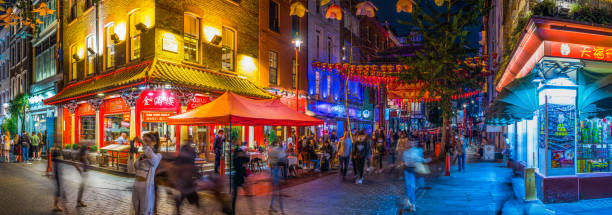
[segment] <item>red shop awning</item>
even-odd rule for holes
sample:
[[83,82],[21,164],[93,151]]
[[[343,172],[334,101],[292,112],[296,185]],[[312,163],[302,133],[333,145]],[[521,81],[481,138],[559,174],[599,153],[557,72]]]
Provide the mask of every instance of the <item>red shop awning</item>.
[[278,126],[310,126],[323,124],[322,120],[298,112],[281,103],[278,99],[271,99],[259,100],[251,99],[229,92],[227,92],[216,99],[191,111],[177,115],[168,118],[167,123],[178,125],[198,125],[227,124],[253,126],[261,126],[265,125]]

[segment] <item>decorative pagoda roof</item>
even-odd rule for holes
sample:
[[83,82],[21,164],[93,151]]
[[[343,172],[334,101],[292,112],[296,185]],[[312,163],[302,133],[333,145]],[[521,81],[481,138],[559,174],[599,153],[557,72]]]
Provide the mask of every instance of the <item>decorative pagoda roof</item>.
[[169,84],[180,87],[192,89],[196,91],[222,93],[226,91],[230,91],[245,96],[259,98],[273,98],[273,95],[246,79],[234,75],[222,73],[195,66],[188,65],[161,60],[152,60],[129,66],[104,74],[99,75],[85,80],[68,85],[56,95],[44,101],[44,104],[49,105],[68,102],[94,96],[100,93],[106,93],[118,91],[122,89],[135,87],[146,84]]

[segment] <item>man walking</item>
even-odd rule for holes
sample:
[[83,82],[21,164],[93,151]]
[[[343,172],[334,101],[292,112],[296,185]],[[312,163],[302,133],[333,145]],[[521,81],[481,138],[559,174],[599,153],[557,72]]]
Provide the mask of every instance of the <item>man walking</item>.
[[456,145],[454,146],[456,146],[455,150],[457,155],[458,161],[458,171],[461,172],[465,172],[465,164],[466,152],[465,154],[466,143],[464,142],[465,138],[460,138],[462,139],[459,139]]
[[214,140],[213,145],[215,155],[214,172],[218,174],[220,173],[219,171],[221,160],[221,158],[223,154],[223,144],[225,141],[224,132],[223,130],[219,130]]
[[370,146],[366,139],[368,139],[367,138],[364,131],[361,131],[357,140],[354,144],[352,148],[352,156],[354,169],[354,173],[356,178],[356,184],[362,184],[363,180],[363,176],[365,160],[368,155],[370,150]]

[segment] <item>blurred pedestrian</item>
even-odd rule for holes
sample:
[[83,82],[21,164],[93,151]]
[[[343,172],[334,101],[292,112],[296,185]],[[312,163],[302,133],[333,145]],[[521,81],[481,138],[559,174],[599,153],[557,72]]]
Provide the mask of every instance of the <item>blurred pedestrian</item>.
[[3,156],[5,162],[10,163],[10,152],[12,144],[10,143],[12,142],[10,138],[10,134],[7,130],[3,136],[3,142],[4,144],[2,149],[4,152]]
[[161,154],[153,151],[159,151],[158,136],[151,132],[150,132],[143,135],[143,139],[144,145],[143,150],[143,154],[139,155],[135,164],[136,176],[134,184],[134,188],[132,192],[133,214],[140,215],[150,215],[154,214],[155,200],[154,178],[157,167],[162,158]]
[[31,143],[31,140],[28,133],[25,131],[23,131],[22,135],[20,138],[20,142],[22,150],[22,158],[24,162],[30,161],[29,160],[29,151]]
[[[236,201],[238,190],[238,188],[243,188],[244,190],[248,189],[245,186],[245,179],[248,175],[247,174],[247,166],[249,162],[249,158],[247,154],[239,148],[235,151],[235,156],[233,162],[235,172],[235,176],[233,177],[232,186],[232,214],[235,214],[236,210]],[[249,207],[251,207],[250,199],[249,201]]]
[[374,145],[374,153],[373,157],[375,162],[375,168],[377,168],[377,172],[378,172],[382,171],[383,167],[383,158],[385,154],[386,150],[385,143],[384,134],[383,136],[382,134],[377,137],[376,136],[376,141]]
[[459,172],[465,172],[465,171],[466,147],[467,143],[465,143],[465,138],[460,138],[456,144],[455,145],[455,150],[458,161],[457,163]]
[[135,156],[138,152],[139,147],[142,146],[142,139],[139,137],[134,137],[132,141],[130,141],[130,148],[128,152],[128,156],[127,167],[129,173],[134,173],[135,171],[134,162],[134,158]]
[[40,142],[40,138],[37,136],[35,132],[32,132],[31,140],[33,160],[40,160],[39,149]]
[[15,162],[21,162],[21,158],[22,152],[21,154],[22,148],[20,141],[20,138],[18,134],[16,134],[14,139],[12,141],[13,154],[15,157]]
[[47,138],[47,132],[46,129],[40,137],[41,137],[41,143],[43,146],[42,148],[44,149],[46,153],[49,153]]
[[348,132],[345,132],[343,137],[340,138],[338,145],[338,154],[340,165],[340,170],[342,174],[342,179],[344,180],[346,176],[349,165],[349,160],[351,153],[352,147],[352,143],[351,138]]
[[412,212],[416,211],[416,202],[415,195],[417,184],[416,178],[416,174],[429,174],[429,168],[423,163],[429,162],[429,159],[425,159],[423,156],[423,149],[415,145],[415,141],[411,141],[408,145],[409,148],[403,152],[402,157],[403,164],[404,170],[404,177],[406,189],[406,197],[404,200],[404,206],[409,208],[408,209]]
[[321,159],[322,160],[321,163],[322,163],[321,167],[321,171],[325,171],[329,170],[330,166],[330,158],[331,160],[333,153],[334,155],[333,149],[330,143],[330,140],[326,140],[321,147],[321,154],[322,152]]
[[221,162],[221,159],[223,155],[223,147],[225,140],[224,130],[218,130],[217,135],[214,140],[213,145],[215,156],[214,169],[214,173],[220,174],[219,173],[220,166]]
[[276,209],[274,208],[274,204],[275,198],[279,202],[280,208],[283,213],[284,210],[281,193],[280,191],[281,173],[287,161],[287,155],[282,148],[276,143],[275,143],[269,155],[270,164],[272,165],[271,173],[272,181],[272,188],[273,190],[271,195],[270,210],[276,212]]
[[81,177],[81,184],[80,182],[77,198],[77,207],[86,207],[87,205],[82,201],[83,199],[83,194],[87,183],[88,175],[87,170],[88,172],[88,147],[84,145],[82,145],[79,149],[77,156],[77,159],[78,163],[74,164],[74,166],[80,175]]
[[366,135],[364,131],[362,131],[359,135],[357,141],[355,141],[352,150],[352,154],[351,156],[353,160],[354,172],[356,179],[356,184],[362,184],[363,180],[363,176],[365,160],[366,159],[368,154],[369,148],[370,147],[366,139],[367,139]]
[[51,150],[52,164],[53,168],[53,174],[55,185],[56,191],[55,189],[54,200],[54,211],[58,211],[60,212],[64,210],[60,204],[60,199],[63,194],[62,183],[62,166],[59,162],[60,160],[59,158],[61,154],[61,148],[57,146],[54,146]]

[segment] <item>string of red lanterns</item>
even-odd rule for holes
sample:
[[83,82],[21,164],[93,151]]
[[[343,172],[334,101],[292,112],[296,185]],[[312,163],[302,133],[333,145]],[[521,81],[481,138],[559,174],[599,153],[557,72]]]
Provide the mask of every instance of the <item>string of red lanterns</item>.
[[[400,73],[412,70],[410,66],[402,64],[370,65],[357,65],[345,63],[324,63],[315,61],[312,64],[313,69],[333,74],[339,74],[352,81],[356,81],[366,85],[371,86],[382,84],[403,83],[414,84],[423,82],[421,81],[403,81],[399,79]],[[493,71],[489,70],[487,64],[489,56],[485,55],[466,59],[462,61],[457,61],[458,68],[463,65],[472,69],[482,67],[481,71],[477,75],[481,77],[485,77],[493,74]],[[453,71],[459,74],[467,75],[467,71],[462,68],[459,68]],[[493,52],[492,59],[497,59],[497,54]],[[493,68],[497,67],[496,60],[493,63]]]

